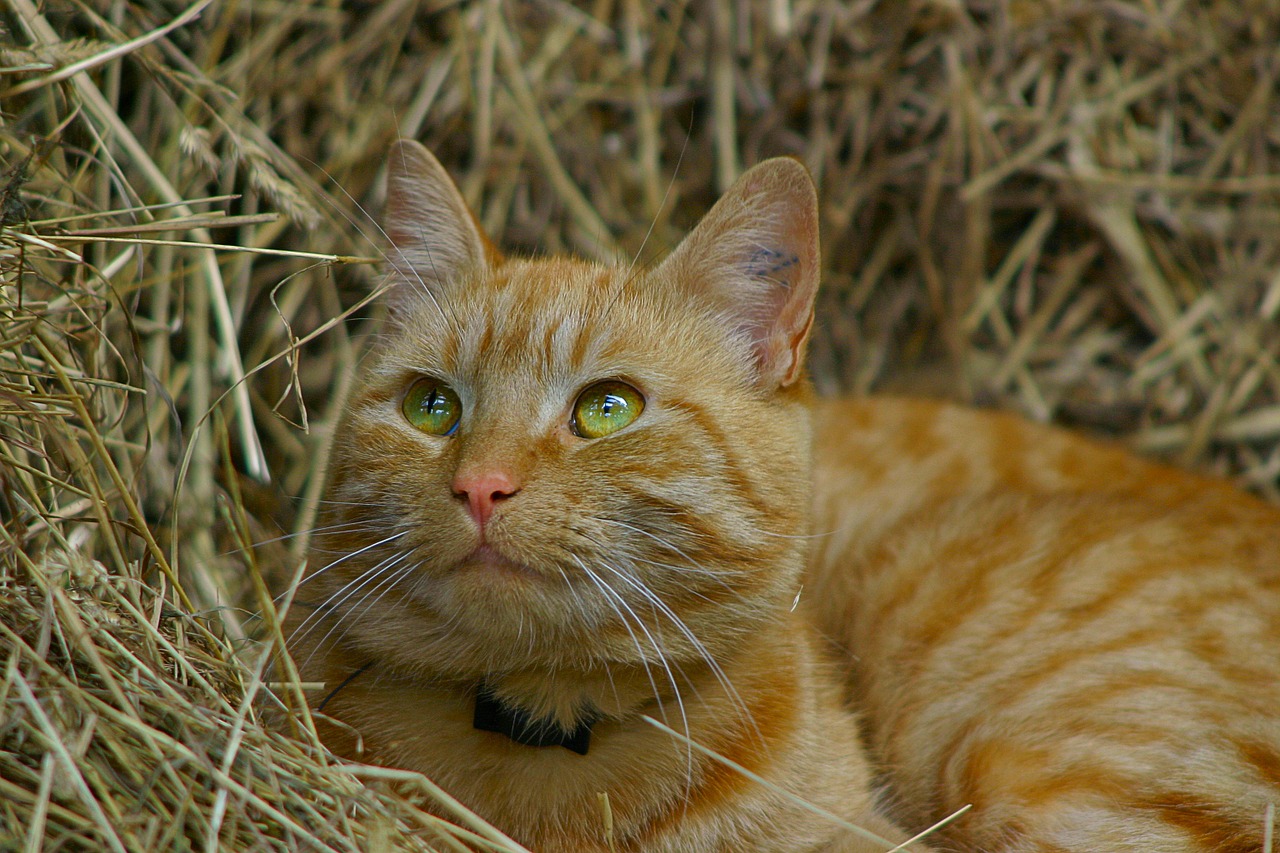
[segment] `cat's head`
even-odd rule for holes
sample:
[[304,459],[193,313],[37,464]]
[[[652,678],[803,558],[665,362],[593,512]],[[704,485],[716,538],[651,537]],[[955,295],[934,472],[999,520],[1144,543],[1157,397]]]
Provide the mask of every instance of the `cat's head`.
[[809,436],[802,362],[819,272],[815,189],[802,165],[788,159],[769,160],[746,172],[664,262],[650,270],[563,258],[504,259],[493,249],[440,164],[419,144],[402,141],[391,151],[385,229],[390,239],[389,319],[337,432],[327,501],[329,526],[312,555],[313,587],[299,595],[337,615],[343,641],[402,666],[460,675],[534,667],[584,667],[653,661],[658,649],[675,662],[723,654],[764,621],[790,608],[803,558],[809,499]]

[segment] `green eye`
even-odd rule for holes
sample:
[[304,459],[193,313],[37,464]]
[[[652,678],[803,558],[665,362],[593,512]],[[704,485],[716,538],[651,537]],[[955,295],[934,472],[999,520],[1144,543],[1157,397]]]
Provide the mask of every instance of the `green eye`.
[[644,400],[639,391],[627,384],[617,381],[603,381],[590,386],[580,394],[573,407],[572,429],[579,436],[592,439],[599,438],[612,434],[634,422],[644,409]]
[[454,390],[439,380],[431,378],[422,378],[413,383],[402,402],[402,411],[408,422],[417,429],[428,434],[443,436],[451,435],[456,429],[462,412],[461,402]]

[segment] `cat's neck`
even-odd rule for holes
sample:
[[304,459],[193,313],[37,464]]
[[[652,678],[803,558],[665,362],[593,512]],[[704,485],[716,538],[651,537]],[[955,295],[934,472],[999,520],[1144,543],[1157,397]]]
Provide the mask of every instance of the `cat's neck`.
[[602,661],[585,668],[569,664],[549,668],[541,665],[519,670],[478,672],[466,675],[434,673],[398,666],[393,659],[366,654],[352,648],[324,648],[326,694],[320,708],[328,712],[361,702],[366,695],[388,692],[419,693],[442,705],[473,704],[477,695],[483,693],[523,716],[570,730],[586,719],[623,724],[624,729],[646,716],[666,720],[679,729],[683,724],[686,700],[696,698],[701,705],[720,694],[733,703],[732,717],[750,717],[729,673],[749,673],[757,667],[759,654],[755,647],[777,635],[796,632],[793,614],[786,613],[761,625],[753,642],[718,655],[678,660],[654,655],[642,665]]
[[712,666],[704,661],[673,662],[654,659],[648,667],[629,665],[602,667],[585,670],[567,669],[549,671],[540,669],[488,675],[483,680],[483,686],[502,702],[535,718],[570,728],[589,717],[617,721],[632,720],[644,714],[660,717],[679,707],[681,695],[694,695],[715,678]]
[[[853,724],[839,712],[835,697],[799,700],[820,664],[810,630],[786,610],[763,626],[757,641],[710,666],[651,661],[649,668],[625,668],[617,671],[512,673],[484,681],[503,702],[527,711],[552,707],[563,709],[563,721],[580,720],[583,707],[596,708],[586,755],[556,745],[532,747],[475,726],[477,683],[426,678],[372,664],[334,696],[324,712],[355,723],[362,735],[361,749],[339,743],[339,751],[372,761],[419,770],[484,816],[500,816],[513,836],[536,849],[604,850],[600,790],[614,791],[609,809],[619,839],[665,832],[662,810],[702,795],[728,799],[764,797],[759,788],[723,761],[689,747],[686,737],[738,765],[759,773],[780,755],[791,755],[798,774],[807,765],[857,750]],[[818,727],[830,738],[811,755],[796,755],[795,743],[801,732],[814,730],[814,714],[832,716]],[[327,679],[337,684],[366,663],[331,655]],[[674,736],[651,720],[679,733]]]

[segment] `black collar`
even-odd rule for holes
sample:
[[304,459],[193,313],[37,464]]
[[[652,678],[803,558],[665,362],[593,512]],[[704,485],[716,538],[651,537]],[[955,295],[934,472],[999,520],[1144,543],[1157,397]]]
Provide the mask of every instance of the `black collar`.
[[572,730],[566,730],[554,721],[535,719],[526,711],[503,704],[485,684],[478,686],[473,724],[475,729],[504,735],[519,744],[536,747],[561,746],[580,755],[587,755],[592,727],[599,717],[594,712],[584,715]]

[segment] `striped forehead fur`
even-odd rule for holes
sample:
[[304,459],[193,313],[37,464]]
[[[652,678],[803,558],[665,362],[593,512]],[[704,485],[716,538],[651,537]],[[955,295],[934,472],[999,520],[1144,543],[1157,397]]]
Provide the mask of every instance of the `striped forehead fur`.
[[[622,376],[638,370],[661,373],[666,363],[698,361],[707,374],[748,386],[751,340],[724,318],[723,308],[676,292],[655,274],[567,259],[512,259],[491,270],[473,272],[455,282],[401,302],[398,335],[384,350],[398,366],[430,371],[494,370],[503,367],[543,382]],[[703,341],[703,347],[690,347],[692,341]]]

